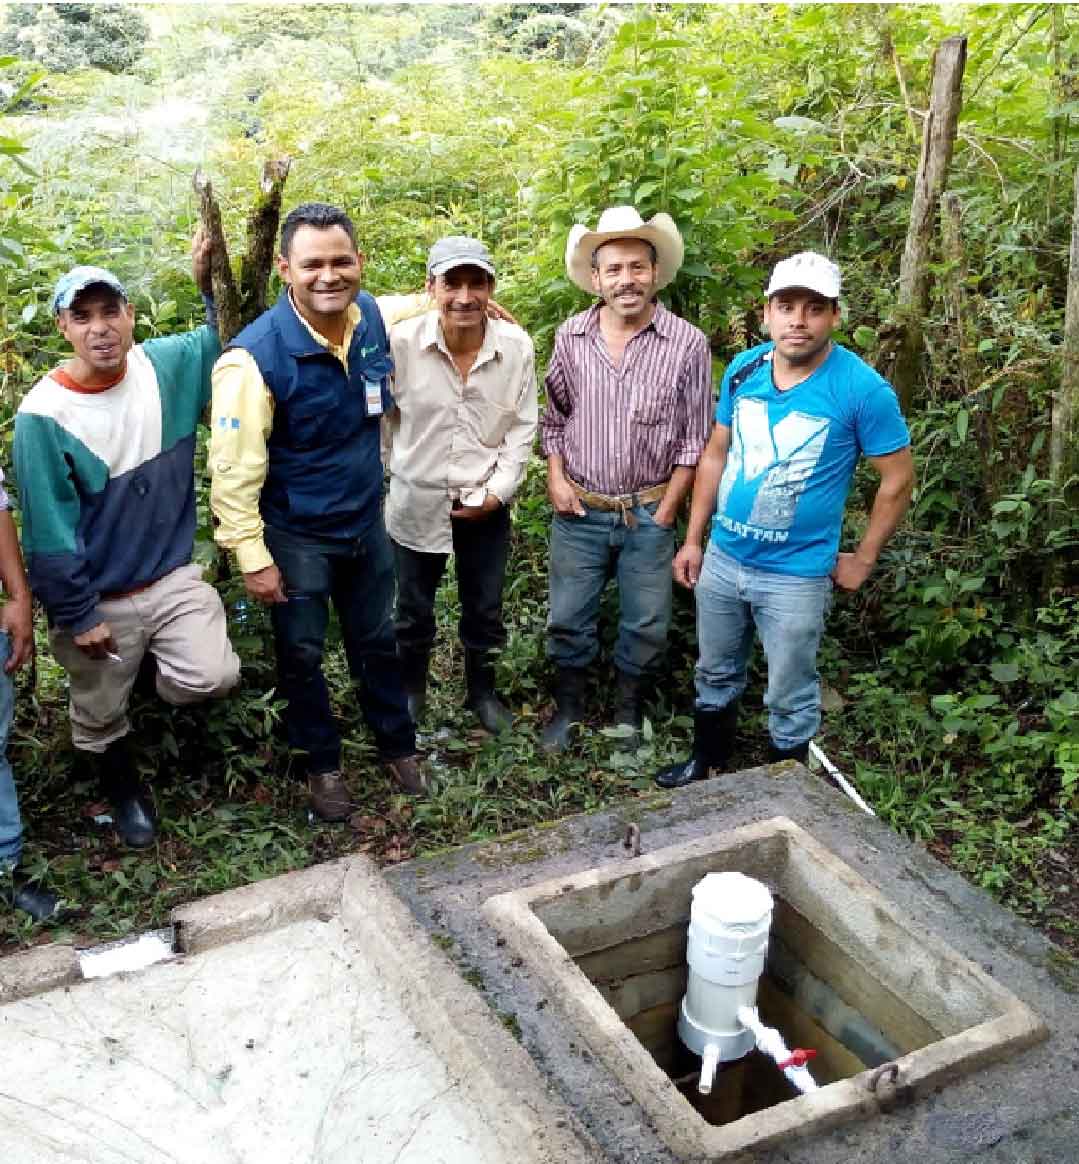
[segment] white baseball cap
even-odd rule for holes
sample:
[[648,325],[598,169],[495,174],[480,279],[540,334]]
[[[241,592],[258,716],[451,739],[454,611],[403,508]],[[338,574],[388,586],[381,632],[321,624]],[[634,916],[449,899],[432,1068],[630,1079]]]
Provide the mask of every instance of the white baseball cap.
[[837,265],[819,253],[807,251],[778,262],[773,270],[766,292],[767,299],[781,291],[797,288],[812,291],[829,300],[839,299],[841,286],[841,274]]

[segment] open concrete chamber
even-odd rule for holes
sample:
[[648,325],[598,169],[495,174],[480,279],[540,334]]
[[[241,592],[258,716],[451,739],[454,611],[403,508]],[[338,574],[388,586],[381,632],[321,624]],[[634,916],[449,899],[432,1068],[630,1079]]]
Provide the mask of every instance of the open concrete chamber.
[[[1045,1038],[1048,1030],[1032,1011],[981,969],[903,912],[803,829],[782,817],[491,897],[483,913],[529,969],[547,983],[552,997],[594,1052],[648,1113],[664,1143],[677,1155],[721,1160],[877,1112]],[[800,1097],[764,1056],[751,1055],[725,1068],[708,1098],[695,1094],[700,1062],[680,1045],[676,1031],[679,1004],[686,989],[686,935],[692,887],[707,873],[734,869],[767,884],[775,899],[771,945],[757,1000],[762,1020],[780,1029],[789,1043],[817,1049],[813,1073],[822,1089]]]

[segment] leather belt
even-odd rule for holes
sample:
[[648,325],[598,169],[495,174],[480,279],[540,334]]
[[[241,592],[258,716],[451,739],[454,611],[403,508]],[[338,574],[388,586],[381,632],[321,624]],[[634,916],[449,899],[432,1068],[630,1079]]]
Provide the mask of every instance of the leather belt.
[[619,495],[605,495],[586,490],[574,481],[566,477],[578,498],[589,508],[601,511],[621,513],[622,519],[628,528],[637,528],[638,521],[631,511],[635,507],[648,504],[662,499],[669,485],[669,480],[640,491]]

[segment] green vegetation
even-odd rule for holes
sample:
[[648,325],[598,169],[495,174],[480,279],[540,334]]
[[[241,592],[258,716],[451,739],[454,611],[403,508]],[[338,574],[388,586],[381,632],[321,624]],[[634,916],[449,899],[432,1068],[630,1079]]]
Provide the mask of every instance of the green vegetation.
[[[1050,479],[1052,395],[1060,383],[1079,79],[1079,18],[1070,6],[614,6],[144,7],[123,12],[125,58],[103,58],[86,42],[28,33],[94,4],[7,10],[7,59],[0,147],[0,422],[7,468],[12,414],[23,392],[63,351],[46,306],[55,276],[76,260],[110,265],[134,289],[142,336],[185,328],[198,318],[198,299],[184,271],[195,206],[190,175],[200,163],[213,178],[231,238],[238,234],[266,156],[292,155],[286,205],[314,197],[343,204],[357,220],[374,292],[417,287],[428,244],[444,232],[482,234],[501,262],[499,295],[548,353],[555,326],[584,302],[562,274],[567,229],[622,201],[673,214],[686,236],[687,260],[669,302],[712,336],[717,368],[759,334],[756,307],[769,265],[797,248],[829,249],[846,272],[847,342],[872,361],[887,347],[936,44],[950,34],[969,36],[963,108],[948,187],[961,203],[960,254],[935,251],[919,393],[910,417],[921,483],[911,517],[864,590],[836,603],[821,669],[843,704],[828,713],[821,743],[886,819],[1069,944],[1079,948],[1079,901],[1073,888],[1079,856],[1079,597],[1074,570],[1079,531],[1073,481]],[[499,665],[502,689],[520,717],[511,739],[485,740],[463,712],[454,594],[443,591],[430,727],[448,729],[431,743],[438,788],[425,802],[406,803],[378,771],[335,644],[328,664],[359,805],[351,829],[311,827],[278,736],[267,620],[217,562],[204,505],[197,554],[218,571],[246,672],[238,696],[208,710],[172,713],[152,701],[136,707],[141,763],[156,779],[165,837],[153,855],[123,854],[94,820],[96,791],[73,778],[62,677],[41,638],[36,684],[22,680],[13,755],[22,784],[31,853],[80,907],[75,931],[110,936],[163,919],[176,902],[359,848],[387,861],[470,839],[485,838],[650,791],[649,771],[686,748],[694,640],[691,601],[679,594],[669,662],[640,748],[603,727],[606,684],[593,695],[595,730],[568,759],[541,756],[536,731],[547,705],[543,642],[548,506],[538,457],[519,499],[506,604],[511,639]],[[875,484],[870,473],[857,478],[846,534],[854,540]],[[761,759],[764,721],[747,715],[737,761]],[[0,915],[0,946],[37,939],[30,927]],[[760,708],[759,676],[747,706]]]

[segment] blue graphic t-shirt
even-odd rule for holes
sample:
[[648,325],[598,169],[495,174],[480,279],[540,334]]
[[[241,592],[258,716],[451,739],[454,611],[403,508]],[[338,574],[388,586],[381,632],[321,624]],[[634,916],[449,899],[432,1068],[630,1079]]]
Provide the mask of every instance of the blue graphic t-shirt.
[[725,373],[715,420],[731,428],[730,449],[718,491],[712,538],[719,549],[750,567],[804,578],[830,575],[836,559],[845,503],[858,455],[883,456],[905,448],[911,441],[893,389],[876,371],[847,349],[835,343],[826,360],[805,381],[783,392],[774,387],[770,355],[737,389],[732,403],[729,380],[736,371],[774,346],[769,342],[737,356]]

